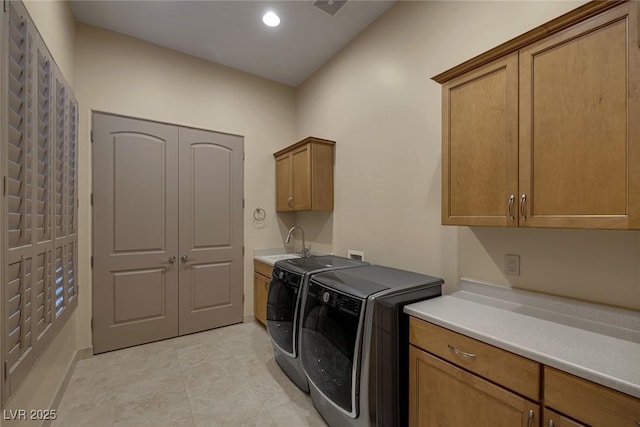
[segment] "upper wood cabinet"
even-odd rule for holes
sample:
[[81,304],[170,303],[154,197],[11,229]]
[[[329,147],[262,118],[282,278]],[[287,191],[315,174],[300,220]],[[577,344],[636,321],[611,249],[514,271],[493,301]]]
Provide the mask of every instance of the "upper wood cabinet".
[[640,116],[640,49],[638,37],[638,2],[630,2],[611,7],[616,3],[592,2],[443,74],[433,78],[443,84],[443,179],[442,224],[537,227],[640,229],[640,120],[633,119]]
[[301,141],[275,153],[274,154],[276,165],[276,211],[333,211],[333,170],[334,148],[335,142],[313,137],[309,137]]
[[[447,82],[443,87],[443,183],[442,214],[444,224],[506,226],[515,224],[515,196],[518,190],[518,54],[514,53]],[[509,203],[512,210],[510,219],[508,209]]]

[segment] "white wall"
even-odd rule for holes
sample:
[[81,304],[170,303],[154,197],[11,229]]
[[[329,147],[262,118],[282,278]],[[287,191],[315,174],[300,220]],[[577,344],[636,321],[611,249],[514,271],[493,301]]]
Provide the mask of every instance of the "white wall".
[[[91,182],[91,150],[89,138],[91,111],[95,110],[236,134],[244,136],[245,152],[245,245],[248,253],[245,259],[245,314],[253,314],[253,270],[252,249],[282,246],[282,239],[275,215],[275,187],[273,153],[291,143],[295,137],[295,93],[293,88],[240,72],[130,37],[79,23],[76,28],[76,93],[80,107],[79,162],[79,192],[80,204],[79,229],[80,276],[81,290],[78,311],[78,344],[80,348],[91,346],[91,275],[89,264],[91,249],[91,221],[89,201]],[[254,226],[252,212],[258,205],[267,211],[267,222],[263,229]]]
[[[314,250],[332,249],[339,255],[346,255],[348,248],[364,250],[368,261],[440,275],[446,279],[448,291],[457,287],[459,277],[465,276],[504,285],[530,289],[625,307],[640,308],[640,233],[579,230],[505,230],[498,228],[445,227],[440,225],[441,183],[441,88],[431,77],[574,8],[584,2],[483,2],[442,2],[399,2],[297,89],[298,139],[310,135],[336,140],[335,209],[333,214],[297,213],[293,219],[285,218],[286,223],[297,223],[305,228]],[[505,253],[521,254],[521,276],[515,279],[502,274]]]
[[[5,409],[52,409],[53,399],[74,359],[76,351],[76,314],[74,313],[33,367],[28,375],[8,402]],[[75,23],[68,2],[48,2],[28,0],[24,2],[29,13],[61,71],[70,86],[74,88],[74,55]],[[23,427],[40,425],[39,421],[13,421],[3,420],[2,425],[7,427],[13,425]]]

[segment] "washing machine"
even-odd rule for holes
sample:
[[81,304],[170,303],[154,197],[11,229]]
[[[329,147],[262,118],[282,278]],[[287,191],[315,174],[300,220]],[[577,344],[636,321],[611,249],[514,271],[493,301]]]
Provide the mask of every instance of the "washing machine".
[[307,377],[313,405],[331,427],[405,427],[408,423],[408,316],[402,312],[405,305],[441,295],[443,280],[435,277],[378,265],[372,265],[337,271],[326,272],[313,275],[308,282],[301,315],[300,338],[300,357],[304,373]]
[[336,256],[310,256],[310,257],[287,259],[275,263],[269,289],[267,303],[266,326],[272,341],[275,359],[281,368],[298,388],[308,393],[309,389],[308,382],[300,364],[298,343],[299,335],[299,317],[306,286],[310,277],[320,272],[345,269],[369,265],[369,263]]

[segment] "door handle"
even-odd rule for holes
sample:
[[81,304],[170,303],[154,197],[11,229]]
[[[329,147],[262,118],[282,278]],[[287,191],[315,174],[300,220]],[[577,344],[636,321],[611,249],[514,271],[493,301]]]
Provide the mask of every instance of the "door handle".
[[162,263],[167,263],[167,262],[172,264],[176,262],[176,256],[170,256],[169,258],[162,260]]
[[514,207],[515,195],[511,194],[508,200],[508,211],[509,219],[512,223],[515,219],[515,217],[513,209]]
[[521,219],[522,221],[526,221],[526,217],[527,217],[525,209],[526,198],[526,194],[524,193],[522,193],[520,200],[520,209]]
[[182,256],[181,259],[182,262],[185,263],[189,261],[193,261],[196,259],[190,259],[188,255],[186,254]]

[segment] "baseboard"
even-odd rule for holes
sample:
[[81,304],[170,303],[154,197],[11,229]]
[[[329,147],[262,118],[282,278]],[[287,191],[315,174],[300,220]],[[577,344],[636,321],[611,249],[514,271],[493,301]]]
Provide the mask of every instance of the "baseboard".
[[[64,377],[59,386],[53,398],[49,408],[53,409],[57,409],[59,406],[75,369],[77,362],[90,357],[93,355],[93,350],[91,346],[83,349],[76,350],[75,354],[71,362],[70,362]],[[43,427],[50,427],[54,420],[46,420],[40,425]]]
[[78,349],[77,352],[78,361],[86,359],[93,357],[93,348],[91,345],[90,347],[82,348],[83,349]]

